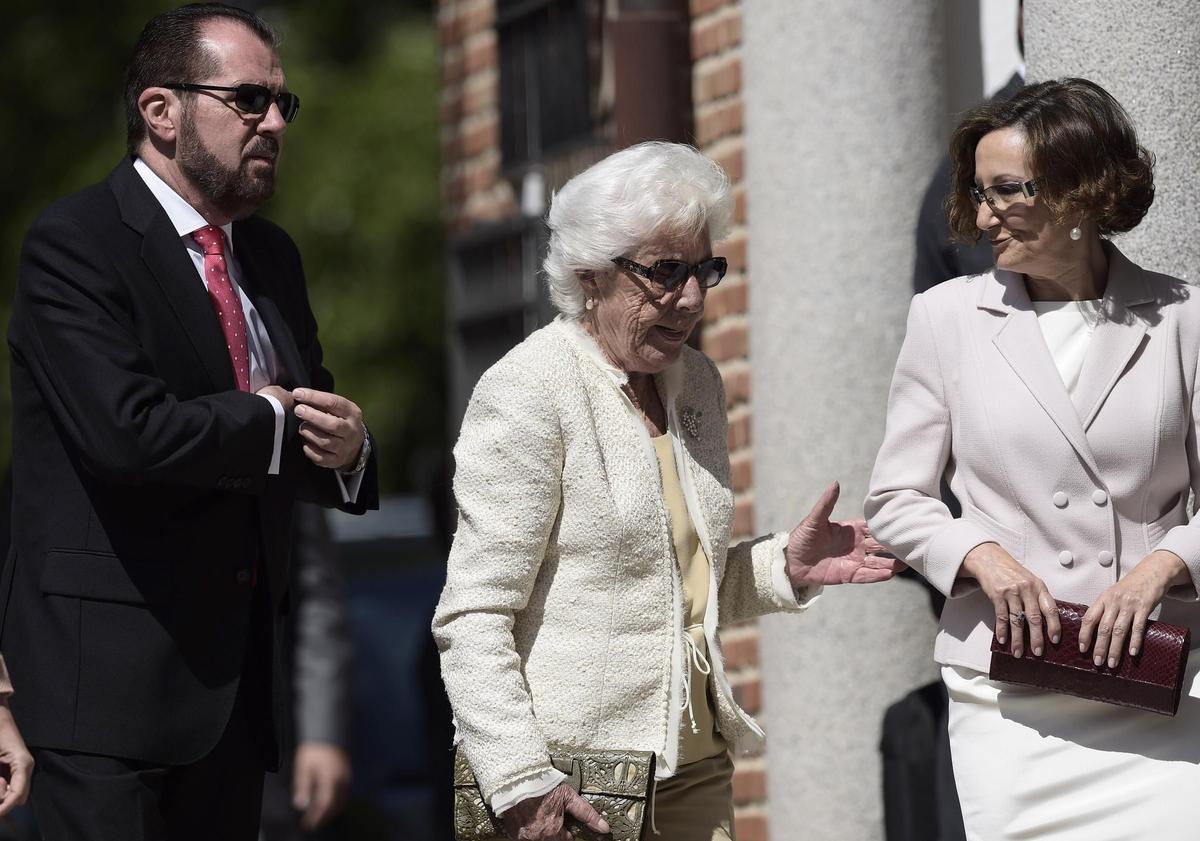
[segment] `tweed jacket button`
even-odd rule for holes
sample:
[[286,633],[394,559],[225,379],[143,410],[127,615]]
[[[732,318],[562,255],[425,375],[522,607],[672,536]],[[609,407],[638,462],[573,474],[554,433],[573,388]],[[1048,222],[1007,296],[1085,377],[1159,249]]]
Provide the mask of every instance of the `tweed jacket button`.
[[1069,566],[1073,563],[1073,554],[1067,550],[1061,550],[1058,556],[1059,563],[1064,567]]
[[1092,499],[1096,506],[1104,506],[1108,500],[1108,495],[1104,490],[1098,489],[1093,492]]
[[1113,553],[1107,550],[1102,550],[1098,553],[1097,557],[1099,564],[1104,567],[1108,567],[1112,565],[1114,558]]
[[1056,507],[1061,509],[1067,507],[1069,501],[1067,493],[1060,491],[1054,493],[1052,499],[1053,503]]

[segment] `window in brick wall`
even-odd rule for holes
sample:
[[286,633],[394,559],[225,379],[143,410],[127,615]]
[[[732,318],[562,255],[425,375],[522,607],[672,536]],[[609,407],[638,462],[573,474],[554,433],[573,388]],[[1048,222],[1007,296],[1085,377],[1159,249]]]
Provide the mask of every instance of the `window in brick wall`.
[[451,360],[453,425],[461,419],[471,392],[482,373],[531,332],[553,319],[553,310],[539,283],[539,257],[546,249],[546,229],[539,219],[518,218],[482,227],[451,242],[449,303],[451,316],[450,355]]
[[501,148],[505,167],[514,167],[541,160],[544,155],[569,142],[589,135],[592,129],[587,28],[588,14],[586,0],[498,0],[496,24],[499,43],[501,110]]

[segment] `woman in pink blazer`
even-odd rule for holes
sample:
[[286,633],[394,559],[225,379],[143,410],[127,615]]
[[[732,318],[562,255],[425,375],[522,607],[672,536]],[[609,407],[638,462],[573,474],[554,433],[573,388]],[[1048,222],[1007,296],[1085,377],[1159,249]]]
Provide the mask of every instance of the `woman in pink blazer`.
[[[1173,719],[1053,693],[991,682],[987,676],[992,631],[1019,656],[1038,656],[1061,634],[1053,599],[1090,604],[1080,637],[1099,664],[1137,652],[1148,617],[1188,625],[1200,641],[1200,524],[1188,525],[1188,492],[1199,487],[1197,368],[1200,357],[1200,290],[1133,264],[1108,239],[1138,225],[1153,201],[1152,157],[1138,143],[1128,115],[1107,92],[1085,79],[1065,79],[1028,86],[1007,102],[982,106],[966,116],[953,137],[954,191],[946,202],[955,234],[969,242],[984,234],[992,244],[996,270],[950,281],[914,297],[890,393],[886,431],[872,477],[865,509],[872,534],[948,596],[934,652],[950,695],[950,748],[968,836],[973,839],[1151,839],[1169,841],[1196,838],[1194,800],[1200,789],[1200,702],[1192,694],[1200,657],[1193,657],[1179,714]],[[963,508],[954,519],[938,494],[944,476]],[[1024,650],[1023,624],[1028,623],[1031,652]]]

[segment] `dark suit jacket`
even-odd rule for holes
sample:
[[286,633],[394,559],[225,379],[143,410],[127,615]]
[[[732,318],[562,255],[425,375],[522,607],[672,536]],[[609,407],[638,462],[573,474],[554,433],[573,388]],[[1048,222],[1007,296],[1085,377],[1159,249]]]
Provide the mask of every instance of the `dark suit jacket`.
[[[31,227],[23,248],[9,338],[12,363],[14,504],[13,543],[0,586],[0,642],[18,690],[13,710],[29,745],[111,755],[164,764],[183,764],[207,755],[222,733],[241,679],[248,638],[261,662],[247,672],[260,682],[266,730],[288,718],[277,652],[281,616],[286,610],[290,517],[296,496],[330,506],[342,504],[332,472],[309,464],[301,452],[295,417],[288,414],[280,476],[267,476],[275,425],[272,407],[264,398],[237,390],[225,342],[205,290],[177,232],[128,159],[104,181],[52,205]],[[244,289],[261,315],[283,369],[278,385],[331,390],[296,248],[284,231],[261,218],[235,222],[234,242]],[[358,513],[377,504],[373,462],[354,506],[341,506]]]

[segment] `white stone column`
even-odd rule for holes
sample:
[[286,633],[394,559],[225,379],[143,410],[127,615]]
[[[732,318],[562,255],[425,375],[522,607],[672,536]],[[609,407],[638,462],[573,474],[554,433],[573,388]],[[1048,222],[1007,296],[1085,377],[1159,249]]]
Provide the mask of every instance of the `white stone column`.
[[1083,76],[1103,86],[1130,112],[1142,143],[1156,155],[1156,199],[1148,216],[1136,230],[1116,241],[1121,249],[1143,266],[1197,282],[1200,278],[1200,22],[1200,3],[1188,0],[1030,0],[1025,9],[1025,38],[1030,82],[1067,76]]
[[[867,481],[882,434],[887,392],[910,298],[914,227],[922,193],[944,144],[947,73],[944,6],[936,0],[751,0],[743,5],[749,244],[750,314],[756,519],[759,531],[789,528],[811,507],[827,482],[840,478],[843,490],[837,513],[841,518],[860,517]],[[779,841],[875,841],[882,838],[881,770],[878,748],[883,710],[910,690],[936,678],[931,652],[935,627],[925,594],[916,584],[896,582],[878,586],[830,588],[806,617],[772,617],[761,622],[771,837]]]

